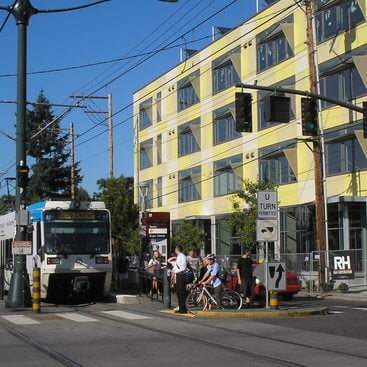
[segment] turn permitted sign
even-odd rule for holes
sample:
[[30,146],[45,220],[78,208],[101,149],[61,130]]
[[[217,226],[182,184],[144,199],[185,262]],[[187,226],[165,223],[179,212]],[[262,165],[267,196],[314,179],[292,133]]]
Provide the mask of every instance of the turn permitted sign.
[[277,191],[274,191],[269,190],[265,191],[258,191],[257,194],[257,215],[258,219],[277,219],[278,217],[278,206]]

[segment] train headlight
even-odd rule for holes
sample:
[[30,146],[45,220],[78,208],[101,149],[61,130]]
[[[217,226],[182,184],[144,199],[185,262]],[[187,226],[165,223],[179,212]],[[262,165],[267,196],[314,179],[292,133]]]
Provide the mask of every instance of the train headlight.
[[98,256],[100,257],[95,257],[95,263],[98,264],[109,264],[109,259],[108,257]]
[[48,257],[47,260],[47,265],[57,265],[61,264],[61,258],[55,257]]

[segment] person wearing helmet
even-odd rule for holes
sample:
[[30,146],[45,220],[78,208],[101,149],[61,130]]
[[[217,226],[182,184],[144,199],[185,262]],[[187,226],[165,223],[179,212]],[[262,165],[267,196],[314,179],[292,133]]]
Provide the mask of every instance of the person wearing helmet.
[[206,256],[207,272],[199,283],[204,286],[211,285],[214,289],[214,294],[217,304],[217,309],[220,310],[222,309],[222,283],[218,276],[220,269],[220,265],[216,262],[216,258],[214,254],[210,254]]

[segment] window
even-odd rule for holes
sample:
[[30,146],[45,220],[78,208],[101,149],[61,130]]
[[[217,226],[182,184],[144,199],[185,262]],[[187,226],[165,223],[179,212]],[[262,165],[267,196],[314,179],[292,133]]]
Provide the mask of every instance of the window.
[[139,107],[139,124],[140,130],[142,130],[152,125],[152,98],[150,98],[140,104]]
[[213,95],[228,88],[240,82],[240,62],[241,64],[240,55],[240,48],[238,47],[219,58],[213,61],[212,65],[213,73],[212,71],[213,83]]
[[260,177],[261,181],[271,182],[275,185],[279,185],[284,184],[291,183],[296,181],[296,177],[292,169],[289,161],[286,155],[286,151],[290,149],[295,148],[295,144],[287,144],[283,146],[271,146],[260,150]]
[[159,134],[156,139],[157,153],[157,165],[161,164],[162,162],[162,136],[163,135]]
[[[328,97],[343,101],[349,101],[364,95],[367,93],[366,87],[356,67],[353,64],[347,68],[322,73],[320,80],[320,89],[321,95],[324,95]],[[322,105],[324,108],[332,104],[323,101]]]
[[241,134],[236,131],[236,125],[234,116],[233,116],[235,109],[234,105],[228,105],[213,112],[213,141],[215,145],[241,137]]
[[343,129],[339,129],[336,131],[327,132],[325,135],[326,151],[326,162],[327,174],[328,176],[363,170],[367,169],[367,159],[355,135],[354,131],[362,128],[361,124],[351,127],[347,127]]
[[214,162],[214,195],[218,196],[230,194],[237,190],[241,189],[242,177],[242,154],[234,157]]
[[178,131],[179,136],[178,139],[178,154],[180,157],[195,152],[200,151],[200,144],[201,134],[200,119],[196,119],[188,123],[182,124],[184,125],[179,126]]
[[156,102],[157,122],[160,122],[162,119],[162,96],[161,92],[158,92],[156,97],[157,101]]
[[141,183],[141,185],[148,186],[147,196],[145,198],[141,198],[145,200],[145,209],[152,209],[153,207],[153,180],[149,180]]
[[199,79],[200,74],[199,70],[180,80],[177,85],[178,89],[177,94],[177,108],[179,112],[199,102],[200,90],[200,77]]
[[157,180],[157,205],[158,207],[162,207],[163,203],[162,202],[162,177],[158,177]]
[[364,17],[357,0],[316,0],[316,8],[318,12],[316,16],[316,32],[317,42],[320,43],[352,28],[364,21]]
[[[269,121],[268,114],[270,108],[267,104],[267,97],[271,95],[273,92],[261,91],[258,94],[258,130],[264,129],[274,125],[276,123]],[[271,87],[282,87],[291,89],[295,89],[295,78],[293,77],[282,81]],[[296,110],[295,106],[296,100],[296,95],[288,95],[291,99],[290,120],[296,119]]]
[[150,139],[145,141],[140,144],[140,170],[148,168],[152,166],[153,158],[152,160],[153,152],[153,139]]
[[276,25],[263,32],[257,36],[257,70],[260,72],[285,60],[293,56],[293,52],[292,48],[293,44],[293,16],[290,16],[282,21],[282,23]]
[[178,188],[179,202],[185,202],[197,200],[201,200],[201,167],[194,167],[194,168],[182,171],[179,172],[179,181]]

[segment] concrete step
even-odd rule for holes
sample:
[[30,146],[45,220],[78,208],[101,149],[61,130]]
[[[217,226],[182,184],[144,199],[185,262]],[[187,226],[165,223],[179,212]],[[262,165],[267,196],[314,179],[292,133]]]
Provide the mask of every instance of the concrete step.
[[135,295],[120,294],[116,294],[111,297],[114,298],[116,303],[120,304],[129,305],[139,304],[139,296]]

